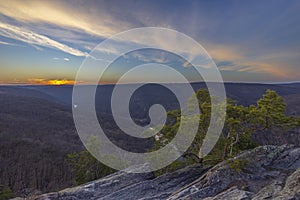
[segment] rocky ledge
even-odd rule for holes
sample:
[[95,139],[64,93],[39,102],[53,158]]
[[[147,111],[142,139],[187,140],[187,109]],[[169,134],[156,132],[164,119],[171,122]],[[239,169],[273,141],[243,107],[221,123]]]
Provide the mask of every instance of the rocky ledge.
[[220,163],[213,167],[207,167],[199,165],[190,166],[172,173],[155,178],[152,173],[144,174],[135,174],[123,172],[119,172],[93,182],[76,187],[67,189],[57,192],[45,194],[39,196],[27,198],[37,200],[60,200],[99,199],[103,200],[116,199],[129,200],[138,199],[143,200],[166,199],[172,200],[175,199],[196,199],[215,200],[220,199],[225,200],[270,199],[295,200],[300,199],[300,148],[290,145],[285,145],[281,146],[262,146],[250,151],[247,151],[232,159]]

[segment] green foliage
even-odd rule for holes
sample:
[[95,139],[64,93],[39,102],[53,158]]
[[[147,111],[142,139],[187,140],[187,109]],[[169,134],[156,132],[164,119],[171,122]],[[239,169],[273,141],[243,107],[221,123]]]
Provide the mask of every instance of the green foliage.
[[299,122],[298,124],[299,119],[292,116],[286,116],[285,111],[286,113],[286,105],[282,97],[278,95],[275,91],[269,90],[267,90],[263,97],[258,100],[257,102],[257,106],[250,106],[248,116],[247,116],[255,129],[264,130],[269,129],[267,130],[278,131],[287,130],[294,127],[299,126]]
[[[269,90],[257,101],[257,105],[252,105],[248,107],[243,106],[230,99],[227,99],[226,106],[226,118],[223,131],[217,143],[209,154],[202,160],[202,151],[201,147],[207,131],[210,122],[211,108],[211,101],[215,101],[217,97],[210,98],[208,91],[202,89],[197,91],[196,95],[200,112],[200,116],[198,132],[192,144],[187,151],[183,154],[182,158],[160,171],[159,173],[169,172],[180,167],[199,162],[203,162],[207,164],[215,164],[221,161],[232,157],[245,150],[254,148],[258,146],[258,144],[252,141],[251,136],[254,132],[265,130],[267,129],[272,131],[279,130],[281,131],[290,129],[294,127],[299,126],[300,118],[296,118],[292,116],[286,116],[285,111],[286,106],[282,98],[275,91]],[[164,126],[157,134],[158,138],[155,140],[153,150],[159,149],[169,143],[176,134],[180,125],[182,117],[181,112],[177,110],[168,112],[168,120],[170,123]],[[229,165],[234,169],[238,171],[245,165],[245,162],[238,160],[229,161]],[[190,111],[197,109],[192,97],[189,103],[188,101],[187,109]],[[222,105],[220,105],[220,109],[223,109]]]
[[3,185],[0,185],[0,200],[7,200],[13,198],[14,196],[13,192],[9,189],[4,187]]
[[251,139],[251,134],[253,133],[249,132],[245,134],[241,134],[239,140],[239,141],[236,145],[234,149],[235,154],[236,154],[240,151],[246,150],[248,149],[252,149],[259,146],[259,144],[255,142]]
[[230,169],[231,169],[239,173],[243,170],[241,169],[243,169],[248,166],[249,162],[247,160],[243,159],[230,159],[226,161],[228,164]]
[[82,152],[78,152],[72,153],[67,155],[67,161],[71,167],[74,175],[75,177],[76,184],[81,184],[98,179],[114,172],[116,171],[108,167],[100,162],[95,158],[87,151],[80,151]]
[[[94,157],[92,155],[89,151],[85,150],[85,151],[70,153],[72,154],[68,154],[66,159],[72,170],[75,177],[75,180],[78,185],[81,184],[98,179],[114,172],[116,171],[108,167],[100,162]],[[95,136],[91,136],[87,145],[88,149],[95,155],[99,156],[100,146],[101,145],[98,138]]]
[[210,153],[206,156],[204,158],[203,162],[208,165],[214,165],[222,161],[223,161],[224,157],[224,147],[226,143],[226,138],[224,138],[221,134],[221,136],[215,146]]

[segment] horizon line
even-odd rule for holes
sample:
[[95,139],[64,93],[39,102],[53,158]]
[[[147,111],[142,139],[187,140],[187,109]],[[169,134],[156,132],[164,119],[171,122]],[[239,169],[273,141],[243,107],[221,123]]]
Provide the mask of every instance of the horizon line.
[[[57,86],[55,87],[64,86],[85,85],[96,85],[94,84],[58,84],[60,85],[54,84],[41,84],[23,83],[0,83],[0,86]],[[232,81],[225,81],[223,82],[209,82],[212,83],[221,83],[228,84],[232,83],[237,84],[263,84],[268,85],[268,84],[272,85],[281,84],[295,84],[300,83],[300,81],[292,81],[274,82],[250,82]],[[130,82],[126,83],[120,83],[123,85],[138,84],[143,83],[145,82]],[[162,82],[160,83],[169,84],[184,84],[186,83],[180,82]],[[97,85],[115,85],[118,83],[105,83],[103,84],[99,83]],[[190,82],[190,84],[205,83],[207,83],[203,81],[201,82]],[[159,82],[147,82],[149,83],[144,83],[147,84],[159,84]]]

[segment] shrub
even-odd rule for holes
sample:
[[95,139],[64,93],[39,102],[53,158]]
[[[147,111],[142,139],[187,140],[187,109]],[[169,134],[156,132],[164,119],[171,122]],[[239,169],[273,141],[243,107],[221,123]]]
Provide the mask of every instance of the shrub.
[[231,160],[227,160],[227,162],[229,166],[230,169],[235,171],[239,173],[243,170],[241,169],[243,169],[248,166],[249,163],[248,160],[242,159],[229,159]]

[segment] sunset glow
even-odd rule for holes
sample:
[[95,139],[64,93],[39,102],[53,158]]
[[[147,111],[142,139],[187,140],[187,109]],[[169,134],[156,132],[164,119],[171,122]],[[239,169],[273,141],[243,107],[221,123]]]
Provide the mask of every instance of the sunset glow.
[[[260,2],[256,4],[251,1],[242,3],[233,1],[213,3],[209,1],[156,1],[144,1],[140,3],[133,1],[117,1],[113,3],[109,1],[92,1],[77,3],[66,1],[29,1],[11,0],[9,1],[0,1],[0,84],[43,84],[54,85],[73,84],[77,72],[81,64],[89,54],[98,44],[114,35],[133,28],[146,27],[156,27],[169,28],[184,33],[200,43],[214,60],[220,71],[225,82],[290,82],[299,81],[300,77],[299,72],[299,37],[300,33],[299,22],[300,16],[299,11],[300,5],[299,1],[282,2],[278,1],[270,6],[270,2]],[[170,60],[163,54],[139,55],[134,55],[128,59],[123,59],[106,78],[104,82],[116,82],[116,74],[120,74],[124,68],[149,61],[163,61],[164,64],[175,63],[174,60]],[[111,51],[103,50],[101,59],[110,61],[111,57],[119,53],[119,49],[117,48]],[[134,45],[133,41],[119,41],[119,46]],[[147,78],[147,74],[141,74],[138,78]],[[191,50],[189,57],[196,57]],[[156,41],[160,44],[164,44],[164,41]],[[178,64],[178,68],[187,66]],[[75,12],[77,17],[73,18]]]
[[50,80],[48,81],[49,85],[69,85],[74,84],[74,81],[70,80]]
[[55,86],[64,85],[72,85],[74,84],[74,80],[58,79],[52,79],[48,80],[44,79],[28,79],[27,82],[28,84],[37,85],[57,85]]

